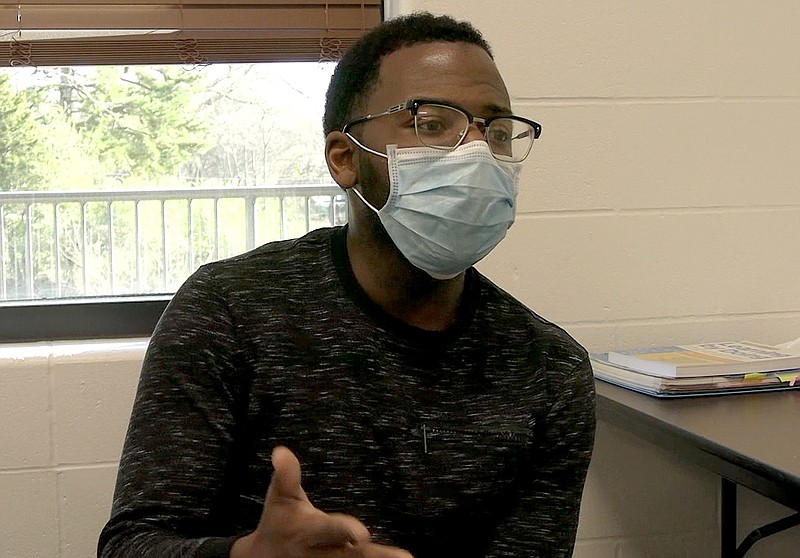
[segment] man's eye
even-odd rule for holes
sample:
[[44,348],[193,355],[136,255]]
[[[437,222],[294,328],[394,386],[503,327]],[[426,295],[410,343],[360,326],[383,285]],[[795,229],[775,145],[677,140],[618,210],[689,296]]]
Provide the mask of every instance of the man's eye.
[[487,136],[487,140],[494,143],[504,143],[509,142],[511,138],[511,134],[509,130],[503,129],[495,129],[494,127],[489,130]]
[[439,119],[429,118],[424,119],[418,119],[417,123],[417,127],[420,132],[431,133],[438,133],[447,130],[447,125],[443,120]]

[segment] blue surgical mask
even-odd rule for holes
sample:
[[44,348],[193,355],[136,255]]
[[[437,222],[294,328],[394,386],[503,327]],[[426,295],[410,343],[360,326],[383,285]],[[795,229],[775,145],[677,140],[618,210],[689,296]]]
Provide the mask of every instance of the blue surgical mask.
[[367,202],[357,187],[353,189],[365,204],[376,213],[392,241],[409,262],[438,280],[453,278],[486,256],[505,236],[515,217],[515,205],[521,164],[496,161],[485,141],[474,141],[449,151],[425,147],[399,148],[395,145],[386,146],[391,190],[385,205],[379,210]]

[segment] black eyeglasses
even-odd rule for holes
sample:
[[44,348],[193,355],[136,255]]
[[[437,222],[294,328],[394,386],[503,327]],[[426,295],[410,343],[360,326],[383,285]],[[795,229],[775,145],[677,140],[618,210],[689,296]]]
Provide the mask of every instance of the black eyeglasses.
[[443,150],[453,150],[462,143],[468,132],[470,124],[477,124],[495,158],[502,161],[513,162],[521,162],[528,156],[536,139],[541,136],[541,125],[531,120],[513,115],[494,116],[487,118],[476,117],[463,108],[442,101],[423,99],[411,99],[401,104],[395,105],[380,113],[371,114],[354,119],[342,128],[342,132],[349,134],[350,127],[383,116],[407,110],[413,115],[416,136],[422,145]]

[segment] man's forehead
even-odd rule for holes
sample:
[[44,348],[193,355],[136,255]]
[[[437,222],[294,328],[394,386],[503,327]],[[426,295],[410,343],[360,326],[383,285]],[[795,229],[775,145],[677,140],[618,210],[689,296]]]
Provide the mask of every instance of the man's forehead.
[[433,42],[415,44],[404,47],[384,57],[381,63],[378,79],[367,100],[371,108],[378,110],[380,103],[396,104],[411,98],[437,99],[457,104],[470,104],[466,108],[494,113],[510,111],[507,89],[500,74],[488,53],[479,46],[469,43]]

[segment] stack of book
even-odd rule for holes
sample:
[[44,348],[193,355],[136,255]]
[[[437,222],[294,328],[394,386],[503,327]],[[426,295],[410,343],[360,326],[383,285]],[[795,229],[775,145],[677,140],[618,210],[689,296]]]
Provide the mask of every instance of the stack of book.
[[628,351],[611,351],[607,353],[592,353],[591,358],[595,377],[609,383],[658,397],[679,397],[800,388],[800,352],[793,352],[775,347],[743,341],[660,347]]

